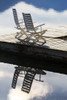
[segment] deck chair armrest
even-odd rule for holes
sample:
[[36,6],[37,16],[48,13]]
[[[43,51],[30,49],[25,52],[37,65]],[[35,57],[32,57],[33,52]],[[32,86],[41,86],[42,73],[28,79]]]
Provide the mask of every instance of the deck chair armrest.
[[42,24],[35,27],[36,28],[40,27],[46,24]]

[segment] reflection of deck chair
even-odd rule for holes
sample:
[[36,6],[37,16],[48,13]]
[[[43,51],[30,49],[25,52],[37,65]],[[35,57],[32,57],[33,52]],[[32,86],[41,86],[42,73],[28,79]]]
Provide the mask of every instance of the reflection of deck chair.
[[[20,66],[19,65],[15,67],[15,70],[12,82],[12,88],[15,89],[16,88],[17,80],[18,82],[18,77],[20,77],[24,78],[21,90],[27,93],[29,93],[31,89],[33,81],[34,80],[41,82],[45,82],[42,80],[41,79],[41,75],[46,75],[46,73],[41,69],[28,67]],[[37,78],[38,79],[35,78],[36,74],[39,75],[39,79]]]
[[[30,14],[25,13],[21,13],[23,14],[23,18],[25,23],[25,25],[27,32],[31,33],[30,34],[30,38],[29,36],[30,40],[33,36],[35,40],[35,42],[42,42],[40,41],[41,39],[44,44],[46,42],[44,36],[43,38],[43,34],[48,30],[42,30],[42,27],[41,26],[45,25],[43,24],[36,27],[34,27],[32,19]],[[40,31],[37,32],[37,29],[40,28]]]

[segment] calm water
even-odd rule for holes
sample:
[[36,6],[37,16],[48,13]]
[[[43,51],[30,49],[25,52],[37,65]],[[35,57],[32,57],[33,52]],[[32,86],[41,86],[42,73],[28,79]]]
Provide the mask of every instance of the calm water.
[[[47,74],[44,76],[42,76],[42,80],[44,80],[44,82],[39,82],[34,80],[32,86],[30,93],[28,94],[22,91],[21,90],[21,86],[23,82],[23,78],[19,78],[17,84],[16,89],[12,89],[11,86],[13,75],[15,69],[13,68],[17,65],[13,65],[4,63],[0,63],[0,100],[67,100],[67,75],[61,74],[50,72],[45,71]],[[38,78],[38,75],[36,75],[36,78]]]

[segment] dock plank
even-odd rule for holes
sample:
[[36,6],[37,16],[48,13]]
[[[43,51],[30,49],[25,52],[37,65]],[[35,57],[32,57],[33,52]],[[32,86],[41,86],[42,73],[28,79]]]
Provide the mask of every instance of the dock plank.
[[[63,51],[67,51],[67,41],[62,39],[57,39],[59,38],[55,39],[57,38],[49,38],[43,37],[46,39],[46,43],[42,46],[44,47],[48,47],[50,49],[54,49]],[[17,43],[21,44],[20,40],[19,40],[15,38],[16,34],[15,32],[14,34],[10,34],[0,35],[0,41],[5,42],[12,43],[16,43],[17,45]],[[21,39],[22,41],[22,38]],[[37,44],[37,43],[36,42],[36,44]],[[40,45],[41,45],[41,44],[40,43]]]
[[39,44],[41,45],[37,45],[37,42],[34,46],[34,44],[27,44],[26,42],[22,42],[19,40],[15,38],[15,34],[16,36],[15,32],[14,34],[10,34],[0,35],[0,61],[13,64],[16,64],[28,67],[30,66],[31,67],[35,67],[46,70],[51,71],[62,73],[63,73],[67,74],[67,65],[66,67],[67,63],[67,41],[62,39],[46,38],[44,39],[46,39],[46,43],[43,45]]

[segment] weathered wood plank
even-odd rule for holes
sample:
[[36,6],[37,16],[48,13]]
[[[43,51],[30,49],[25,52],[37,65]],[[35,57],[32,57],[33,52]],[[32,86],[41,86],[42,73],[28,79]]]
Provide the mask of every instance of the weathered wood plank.
[[43,46],[34,45],[30,44],[23,43],[21,44],[19,40],[15,39],[14,35],[6,35],[5,38],[5,40],[3,36],[2,37],[0,40],[0,61],[2,62],[11,63],[9,64],[14,64],[18,65],[16,64],[23,66],[30,67],[28,66],[32,67],[37,68],[35,67],[42,69],[55,72],[63,73],[67,74],[67,49],[66,49],[67,47],[64,49],[66,50],[61,49],[56,49],[51,47],[51,46],[52,45],[48,46],[48,42]]

